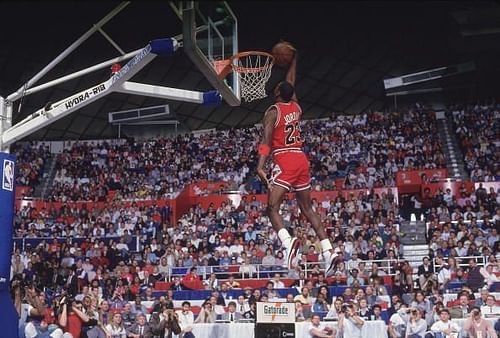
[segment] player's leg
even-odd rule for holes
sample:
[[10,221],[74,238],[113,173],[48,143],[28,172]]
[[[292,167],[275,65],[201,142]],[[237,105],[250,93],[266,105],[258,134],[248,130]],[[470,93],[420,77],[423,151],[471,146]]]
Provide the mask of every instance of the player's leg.
[[279,214],[279,210],[284,197],[288,190],[288,189],[281,185],[276,184],[272,184],[272,188],[269,190],[268,199],[267,214],[275,231],[276,231],[281,242],[286,251],[285,254],[285,263],[288,268],[293,268],[293,263],[300,247],[300,243],[297,238],[292,237],[284,226],[283,219]]
[[308,188],[301,190],[296,191],[296,195],[297,201],[302,212],[307,219],[312,225],[316,233],[320,240],[322,252],[325,262],[325,277],[332,275],[335,264],[335,259],[337,256],[334,251],[331,243],[328,237],[324,227],[318,214],[313,210],[311,201],[310,188]]

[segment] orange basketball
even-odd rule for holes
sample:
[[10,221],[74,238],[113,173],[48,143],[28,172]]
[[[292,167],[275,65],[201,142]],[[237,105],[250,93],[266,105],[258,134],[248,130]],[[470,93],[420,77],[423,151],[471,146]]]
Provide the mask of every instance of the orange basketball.
[[279,66],[288,66],[291,62],[293,58],[295,53],[295,49],[290,43],[286,42],[278,42],[272,49],[272,54],[274,58],[274,63]]

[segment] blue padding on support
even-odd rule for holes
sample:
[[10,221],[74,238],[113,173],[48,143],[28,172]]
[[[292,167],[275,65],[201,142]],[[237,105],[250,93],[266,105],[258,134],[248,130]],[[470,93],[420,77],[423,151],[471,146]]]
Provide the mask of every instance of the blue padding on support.
[[0,323],[1,337],[12,337],[14,338],[18,336],[18,315],[9,291],[10,285],[11,256],[13,248],[13,226],[15,186],[16,159],[14,155],[0,152],[0,249],[0,308],[2,309],[0,317]]
[[222,102],[222,98],[221,94],[217,91],[209,91],[203,93],[203,101],[202,105],[206,106],[211,105],[218,105]]
[[167,56],[171,55],[176,51],[177,45],[175,40],[170,38],[166,38],[162,39],[156,39],[150,42],[151,48],[151,52],[158,55]]

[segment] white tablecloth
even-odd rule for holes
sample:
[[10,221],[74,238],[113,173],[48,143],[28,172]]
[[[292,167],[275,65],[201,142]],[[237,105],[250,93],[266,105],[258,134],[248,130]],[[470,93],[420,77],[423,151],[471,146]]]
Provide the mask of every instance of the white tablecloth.
[[[206,324],[195,324],[193,327],[193,333],[195,337],[206,338],[254,338],[254,330],[255,324],[251,323],[224,323]],[[388,336],[385,322],[381,321],[365,321],[362,330],[362,338],[387,338]],[[307,330],[311,322],[300,322],[295,324],[296,338],[311,338]],[[337,322],[323,322],[327,325],[337,328]]]
[[[365,322],[362,328],[362,338],[388,338],[387,327],[384,321],[365,321]],[[310,324],[310,322],[300,322],[295,324],[296,328],[296,338],[310,338],[309,332],[307,331]],[[337,322],[321,322],[336,329],[337,329]]]
[[193,329],[193,333],[196,338],[254,338],[254,323],[220,323],[210,324],[200,323],[198,324],[194,324]]

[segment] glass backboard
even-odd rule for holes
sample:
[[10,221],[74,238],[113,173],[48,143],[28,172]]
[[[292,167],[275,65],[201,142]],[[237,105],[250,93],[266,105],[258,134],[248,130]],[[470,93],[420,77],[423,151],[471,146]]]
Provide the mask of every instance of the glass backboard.
[[238,25],[236,16],[226,1],[180,1],[171,3],[172,8],[182,20],[183,24],[183,48],[185,52],[205,76],[211,84],[222,96],[225,101],[232,106],[236,106],[240,105],[240,80],[237,73],[232,72],[223,79],[220,79],[213,65],[218,61],[225,60],[238,53]]

